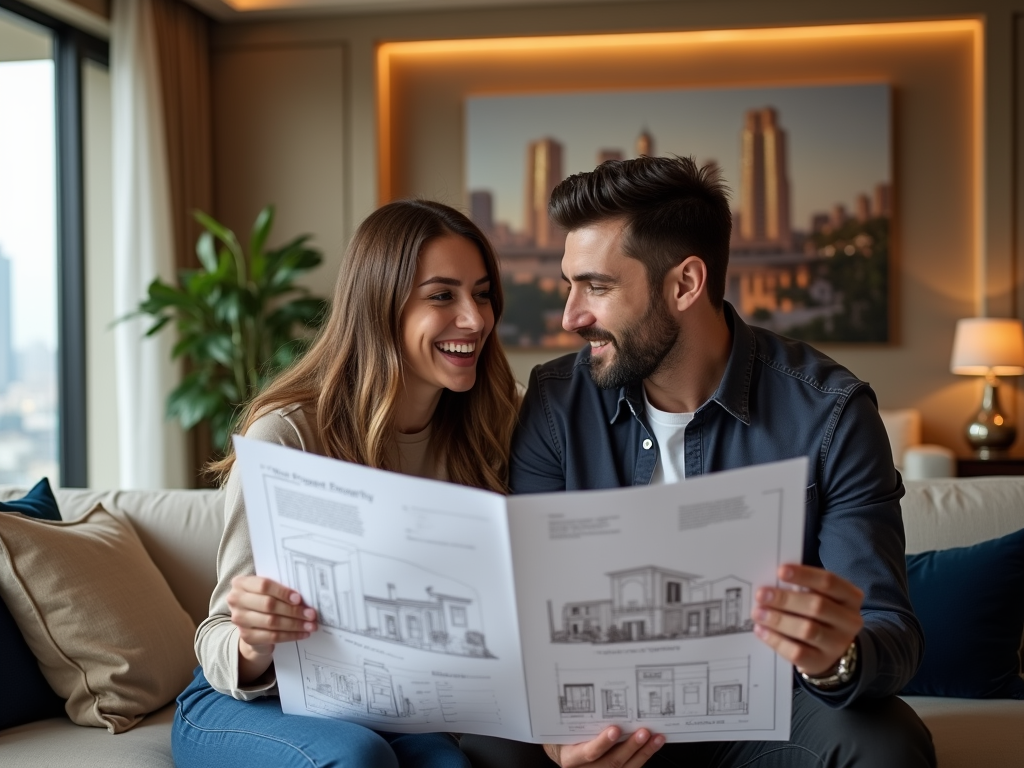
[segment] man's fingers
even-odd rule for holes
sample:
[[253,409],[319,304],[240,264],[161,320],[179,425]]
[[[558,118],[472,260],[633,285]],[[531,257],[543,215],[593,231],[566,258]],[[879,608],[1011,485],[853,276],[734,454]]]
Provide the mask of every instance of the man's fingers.
[[576,768],[594,763],[604,756],[615,745],[621,734],[621,730],[615,726],[611,726],[603,731],[595,738],[589,741],[573,745],[564,745],[557,749],[559,761],[562,768]]
[[646,734],[648,736],[639,742],[638,738],[644,730],[640,730],[624,743],[636,742],[639,746],[632,754],[624,765],[623,763],[623,768],[639,768],[645,764],[665,743],[665,737],[661,735]]
[[817,593],[771,588],[760,588],[756,596],[757,600],[751,615],[755,622],[773,627],[797,639],[807,642],[814,642],[816,637],[834,629],[845,635],[857,635],[864,622],[858,609],[836,602],[828,597]]
[[819,650],[811,646],[801,643],[761,625],[755,625],[755,633],[759,639],[774,650],[779,655],[793,665],[809,674],[814,674],[827,669],[834,663],[835,659],[829,659]]
[[863,601],[864,595],[862,591],[849,581],[822,568],[792,564],[784,564],[778,570],[778,576],[783,582],[808,589],[812,591],[829,597],[836,602],[859,610]]

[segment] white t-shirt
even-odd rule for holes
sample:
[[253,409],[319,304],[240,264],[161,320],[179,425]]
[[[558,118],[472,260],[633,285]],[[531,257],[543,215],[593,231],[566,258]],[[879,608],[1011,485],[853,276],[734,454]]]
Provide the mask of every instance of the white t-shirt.
[[684,444],[685,427],[693,419],[694,413],[674,413],[658,410],[650,402],[643,387],[644,402],[649,424],[659,449],[659,457],[650,482],[651,485],[676,482],[685,479]]

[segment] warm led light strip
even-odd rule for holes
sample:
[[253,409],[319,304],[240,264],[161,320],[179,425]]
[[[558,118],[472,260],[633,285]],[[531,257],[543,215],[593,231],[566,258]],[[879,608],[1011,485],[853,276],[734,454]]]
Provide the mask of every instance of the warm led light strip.
[[520,51],[569,50],[591,48],[619,48],[635,46],[676,46],[687,43],[756,42],[867,37],[964,32],[981,32],[981,21],[973,19],[897,22],[818,26],[636,33],[459,39],[406,41],[382,43],[378,48],[378,61],[390,56],[424,54],[485,53]]

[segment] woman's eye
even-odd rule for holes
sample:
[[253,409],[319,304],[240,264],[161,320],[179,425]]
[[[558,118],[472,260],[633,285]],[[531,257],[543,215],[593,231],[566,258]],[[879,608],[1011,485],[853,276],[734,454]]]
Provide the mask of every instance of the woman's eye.
[[434,294],[428,297],[429,300],[438,301],[446,301],[452,299],[452,295],[450,291],[444,291],[439,293]]
[[484,302],[488,302],[492,300],[494,295],[492,290],[488,289],[489,290],[478,292],[476,296],[478,300]]

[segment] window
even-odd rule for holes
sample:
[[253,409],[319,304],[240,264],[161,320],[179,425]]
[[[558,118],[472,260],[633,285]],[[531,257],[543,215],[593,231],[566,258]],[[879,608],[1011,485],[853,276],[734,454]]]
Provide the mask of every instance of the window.
[[666,604],[681,603],[681,584],[678,582],[666,582]]
[[461,606],[451,606],[451,617],[452,625],[456,627],[463,627],[467,626],[467,615],[466,608]]
[[87,60],[107,67],[107,44],[14,0],[0,0],[0,114],[18,118],[0,120],[0,483],[28,485],[45,476],[64,486],[86,486],[85,322],[83,264],[84,241],[82,143],[82,69]]

